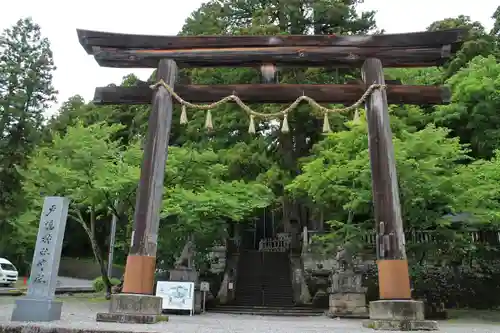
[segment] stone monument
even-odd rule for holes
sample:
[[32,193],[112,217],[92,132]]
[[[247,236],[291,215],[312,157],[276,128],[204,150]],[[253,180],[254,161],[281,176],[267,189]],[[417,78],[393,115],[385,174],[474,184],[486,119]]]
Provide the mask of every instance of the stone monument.
[[55,291],[57,283],[58,273],[63,241],[69,205],[69,199],[62,197],[46,197],[44,203],[41,215],[37,239],[32,263],[27,295],[24,297],[16,300],[16,305],[13,311],[11,321],[38,321],[47,322],[61,319],[62,302],[54,300]]
[[329,299],[329,315],[336,317],[344,317],[367,318],[369,317],[366,300],[366,289],[362,285],[362,277],[364,265],[357,260],[355,260],[346,250],[342,249],[337,254],[337,264],[331,277],[331,283]]

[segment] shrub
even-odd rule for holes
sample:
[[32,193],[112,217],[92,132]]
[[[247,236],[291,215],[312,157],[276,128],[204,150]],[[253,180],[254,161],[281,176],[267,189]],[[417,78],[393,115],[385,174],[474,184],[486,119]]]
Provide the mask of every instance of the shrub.
[[[96,292],[101,292],[105,291],[106,287],[104,282],[102,278],[102,276],[100,276],[94,279],[92,284],[95,291]],[[110,281],[113,286],[120,284],[120,280],[115,278],[111,278]]]
[[[496,261],[487,261],[473,265],[449,265],[445,266],[437,265],[410,265],[410,278],[412,283],[413,291],[412,296],[417,299],[424,300],[430,305],[437,305],[442,303],[446,309],[459,308],[490,309],[500,307],[500,300],[498,296],[500,293],[500,262]],[[376,267],[372,267],[365,275],[365,286],[368,287],[367,300],[372,301],[378,299],[378,284],[377,271]]]
[[443,302],[446,308],[459,308],[492,309],[498,307],[500,303],[497,296],[500,292],[500,286],[498,282],[500,278],[500,266],[498,262],[491,261],[486,265],[451,265],[443,267],[441,266],[413,266],[411,270],[411,277],[415,288],[414,295],[419,298],[424,299],[429,303]]

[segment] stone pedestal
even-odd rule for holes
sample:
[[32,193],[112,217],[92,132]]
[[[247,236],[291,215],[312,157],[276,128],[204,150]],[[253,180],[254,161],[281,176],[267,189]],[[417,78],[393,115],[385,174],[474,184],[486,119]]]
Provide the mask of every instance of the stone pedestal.
[[196,286],[198,283],[199,275],[196,269],[191,268],[180,267],[169,270],[169,280],[172,281],[181,281],[194,282]]
[[328,315],[332,317],[357,318],[369,318],[367,307],[365,292],[340,292],[338,293],[330,293],[329,298],[329,311]]
[[98,313],[96,320],[102,322],[136,323],[145,324],[151,324],[168,320],[167,316],[162,315],[162,298],[151,295],[127,294],[112,294],[110,304],[109,313]]
[[345,269],[347,270],[342,270],[332,275],[331,280],[332,284],[331,285],[329,299],[329,316],[336,317],[368,318],[368,313],[365,294],[366,292],[366,288],[362,287],[362,274],[351,269]]
[[426,321],[424,318],[424,305],[422,301],[408,300],[380,300],[371,302],[369,306],[370,311],[370,319],[364,322],[362,326],[376,330],[397,331],[429,331],[438,330],[437,322],[433,321]]
[[51,299],[41,299],[26,297],[15,300],[16,305],[12,314],[11,321],[43,322],[48,322],[62,319],[61,318],[62,306],[62,302]]

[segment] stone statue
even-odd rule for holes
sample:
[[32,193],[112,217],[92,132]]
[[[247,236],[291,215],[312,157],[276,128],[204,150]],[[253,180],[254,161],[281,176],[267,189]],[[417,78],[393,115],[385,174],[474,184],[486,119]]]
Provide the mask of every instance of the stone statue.
[[181,268],[189,268],[189,269],[193,268],[193,263],[194,247],[194,243],[191,236],[189,238],[185,244],[183,249],[181,253],[175,263],[174,266],[176,269]]
[[194,263],[193,257],[195,253],[195,245],[194,240],[192,235],[190,235],[187,240],[181,253],[174,264],[174,268],[169,270],[169,280],[174,281],[188,281],[193,282],[197,285],[199,275]]
[[340,248],[336,255],[336,259],[338,264],[339,269],[342,271],[351,270],[353,267],[353,260],[352,256],[344,247]]

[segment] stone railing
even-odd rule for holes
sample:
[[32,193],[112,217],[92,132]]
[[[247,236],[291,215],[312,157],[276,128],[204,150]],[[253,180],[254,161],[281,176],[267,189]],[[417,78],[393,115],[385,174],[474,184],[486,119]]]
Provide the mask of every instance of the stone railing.
[[[446,237],[435,231],[420,231],[412,230],[410,231],[405,231],[405,242],[408,244],[437,244],[446,242]],[[454,234],[460,233],[465,237],[469,236],[472,243],[479,244],[488,244],[492,245],[496,244],[500,244],[500,231],[458,231]],[[302,238],[308,247],[313,243],[313,236],[324,234],[328,232],[323,232],[308,230],[304,230]],[[370,245],[376,245],[377,234],[373,231],[364,235],[363,238],[365,244]]]
[[[417,231],[413,230],[405,232],[405,240],[407,244],[437,244],[447,242],[446,236],[443,235],[435,231]],[[486,244],[495,245],[500,244],[500,231],[458,231],[454,234],[460,234],[465,237],[470,237],[469,239],[472,243],[479,244]],[[371,245],[376,244],[377,234],[374,232],[364,236],[365,243]]]
[[290,250],[291,240],[289,237],[280,237],[276,238],[270,238],[262,239],[259,243],[259,251],[264,252],[286,252]]

